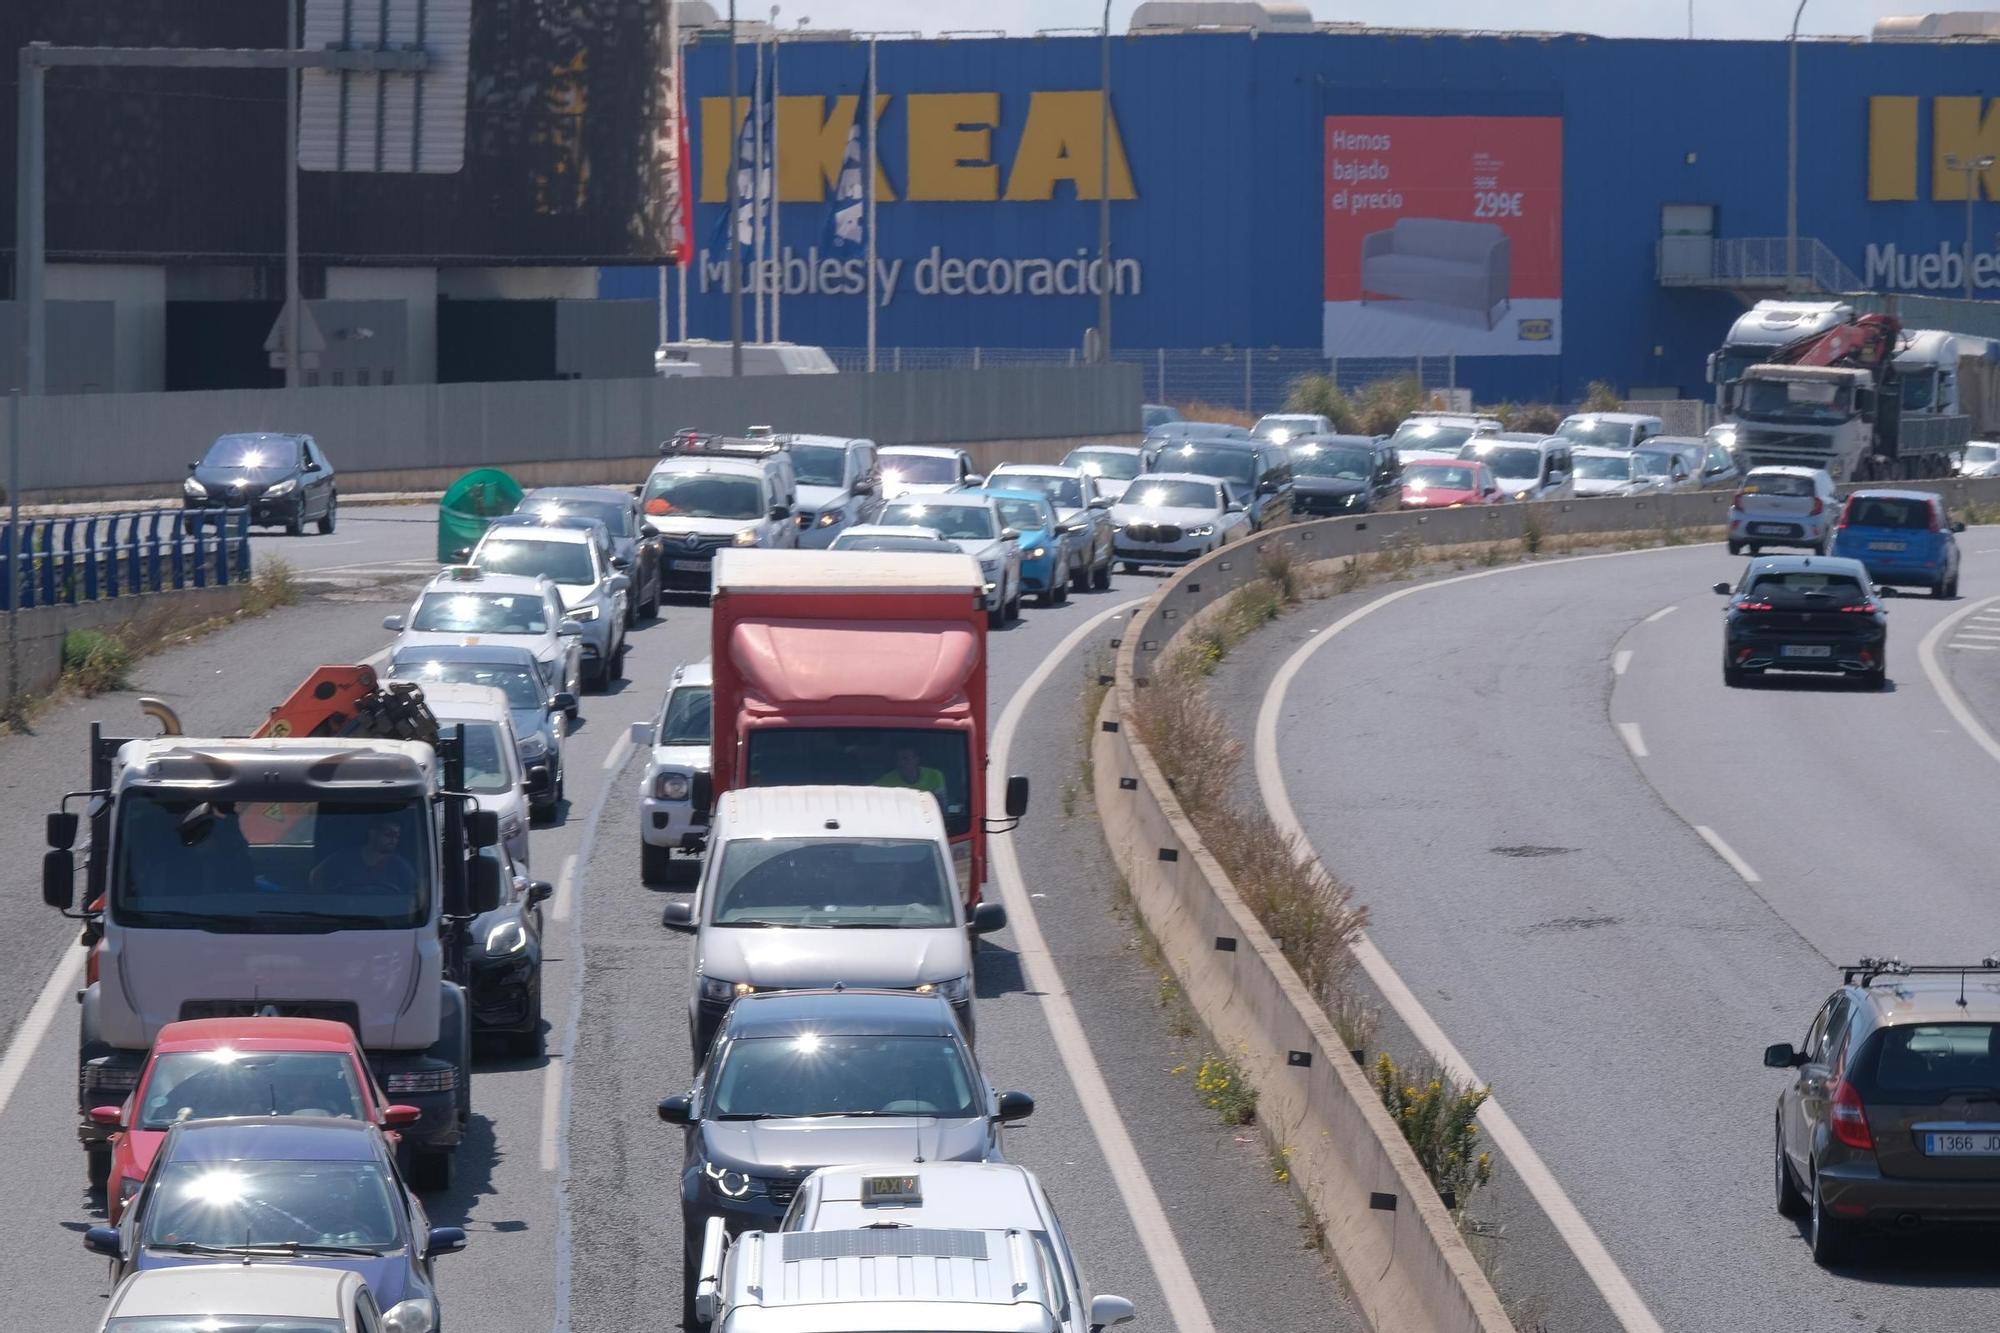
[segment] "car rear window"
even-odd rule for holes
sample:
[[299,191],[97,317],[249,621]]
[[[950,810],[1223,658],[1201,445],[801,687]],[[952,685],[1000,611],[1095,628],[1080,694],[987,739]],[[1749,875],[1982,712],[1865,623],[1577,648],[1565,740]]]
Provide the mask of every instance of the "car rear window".
[[1935,1098],[1959,1091],[1988,1091],[2000,1086],[2000,1024],[1968,1022],[1895,1026],[1881,1032],[1855,1072],[1879,1095],[1892,1098],[1900,1094]]
[[1815,494],[1812,478],[1783,474],[1753,474],[1742,483],[1742,494],[1810,498]]
[[1897,529],[1928,529],[1931,525],[1931,504],[1928,500],[1875,496],[1857,496],[1850,499],[1845,521],[1850,526]]
[[1800,594],[1822,594],[1827,596],[1862,599],[1864,594],[1859,582],[1850,576],[1811,571],[1788,571],[1790,572],[1761,574],[1755,580],[1752,590],[1760,593],[1785,592]]

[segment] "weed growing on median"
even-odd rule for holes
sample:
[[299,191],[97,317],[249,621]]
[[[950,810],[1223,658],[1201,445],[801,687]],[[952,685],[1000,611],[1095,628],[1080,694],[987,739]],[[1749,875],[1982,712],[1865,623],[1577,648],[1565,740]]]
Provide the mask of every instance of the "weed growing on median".
[[1462,1213],[1475,1190],[1491,1182],[1492,1154],[1480,1146],[1475,1118],[1491,1089],[1460,1082],[1428,1059],[1400,1069],[1386,1052],[1374,1062],[1374,1081],[1381,1100],[1414,1151],[1428,1178],[1454,1213]]
[[1211,1054],[1204,1057],[1196,1071],[1195,1086],[1205,1102],[1219,1117],[1225,1125],[1236,1126],[1248,1125],[1254,1120],[1257,1106],[1257,1093],[1236,1062],[1228,1056]]
[[67,630],[62,641],[62,683],[86,697],[127,688],[134,659],[133,651],[117,636],[99,630]]
[[246,614],[257,615],[280,606],[289,606],[298,602],[299,592],[293,566],[281,557],[269,557],[260,561],[243,600],[243,609]]
[[1521,543],[1524,554],[1531,556],[1539,554],[1542,548],[1545,534],[1540,523],[1531,510],[1523,519]]

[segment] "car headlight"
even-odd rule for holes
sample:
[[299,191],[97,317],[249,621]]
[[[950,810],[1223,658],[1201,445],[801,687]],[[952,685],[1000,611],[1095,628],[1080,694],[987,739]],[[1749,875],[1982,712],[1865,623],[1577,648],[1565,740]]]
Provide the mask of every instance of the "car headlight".
[[507,920],[493,927],[485,937],[485,952],[490,955],[506,955],[519,952],[525,948],[527,937],[523,925],[517,920]]
[[758,543],[758,531],[753,526],[739,530],[733,537],[732,544],[737,547],[755,547]]
[[275,498],[288,494],[296,489],[297,483],[296,478],[288,478],[269,487],[264,493],[267,498]]
[[754,994],[756,988],[748,983],[742,982],[733,982],[718,978],[703,976],[700,980],[700,995],[704,999],[722,1003],[727,1003],[738,997]]
[[547,740],[538,732],[523,735],[518,738],[518,750],[524,761],[538,760],[546,755],[548,748]]
[[1517,501],[1525,501],[1531,498],[1532,490],[1524,488],[1515,492],[1512,498]]
[[205,486],[193,477],[188,477],[184,482],[184,493],[189,496],[198,498],[206,496],[207,492]]
[[1212,524],[1206,524],[1188,529],[1189,535],[1196,537],[1206,537],[1214,534],[1216,527]]
[[818,517],[816,525],[821,528],[835,526],[840,520],[842,511],[834,510],[821,513]]
[[565,617],[581,622],[589,622],[597,620],[601,613],[601,608],[596,605],[582,605],[565,611]]
[[654,782],[654,795],[656,799],[674,801],[688,800],[691,788],[690,779],[686,774],[668,772],[657,775]]
[[384,1313],[382,1324],[384,1333],[432,1333],[436,1327],[435,1306],[429,1299],[413,1299],[400,1302]]
[[918,994],[940,994],[949,1001],[959,1003],[967,1001],[971,994],[971,985],[969,976],[962,976],[957,978],[935,983],[923,983],[914,988]]
[[1114,533],[1118,533],[1124,531],[1126,525],[1121,522],[1113,522],[1110,527]]
[[768,1191],[760,1179],[740,1170],[718,1166],[713,1163],[703,1163],[703,1173],[706,1183],[716,1193],[728,1199],[739,1199],[752,1194],[762,1195]]
[[1025,557],[1029,559],[1039,559],[1046,555],[1046,548],[1042,546],[1036,546],[1025,551]]

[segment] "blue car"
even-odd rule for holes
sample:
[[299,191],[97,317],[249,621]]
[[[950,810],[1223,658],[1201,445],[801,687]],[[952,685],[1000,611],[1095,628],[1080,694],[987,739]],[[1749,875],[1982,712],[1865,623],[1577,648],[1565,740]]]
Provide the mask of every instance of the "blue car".
[[431,1330],[441,1323],[431,1269],[434,1257],[464,1249],[467,1234],[457,1227],[431,1228],[420,1205],[403,1187],[393,1167],[392,1151],[378,1128],[364,1121],[294,1116],[180,1122],[168,1133],[145,1184],[116,1227],[92,1227],[84,1234],[85,1247],[112,1259],[114,1285],[133,1272],[224,1261],[298,1263],[356,1271],[380,1303],[387,1330]]
[[1957,596],[1961,555],[1954,534],[1964,531],[1965,524],[1951,520],[1942,496],[1928,491],[1892,489],[1864,489],[1851,492],[1834,534],[1831,554],[1860,561],[1878,586],[1927,586],[1936,597]]
[[984,492],[993,498],[1007,527],[1018,532],[1023,591],[1035,593],[1045,606],[1067,601],[1072,580],[1071,528],[1061,522],[1048,496],[1042,492],[987,487]]

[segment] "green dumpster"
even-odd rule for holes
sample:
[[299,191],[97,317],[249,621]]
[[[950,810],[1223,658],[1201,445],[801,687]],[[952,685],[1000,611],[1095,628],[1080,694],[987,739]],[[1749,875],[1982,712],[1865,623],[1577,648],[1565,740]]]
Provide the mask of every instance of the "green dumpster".
[[476,544],[493,518],[513,513],[524,496],[523,488],[506,472],[492,468],[482,468],[466,473],[445,492],[440,505],[437,552],[440,563],[453,563],[459,558],[457,553]]

